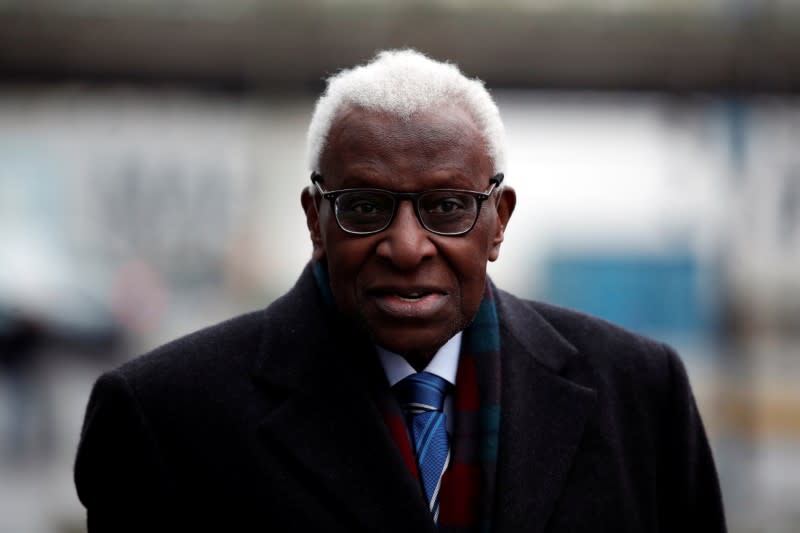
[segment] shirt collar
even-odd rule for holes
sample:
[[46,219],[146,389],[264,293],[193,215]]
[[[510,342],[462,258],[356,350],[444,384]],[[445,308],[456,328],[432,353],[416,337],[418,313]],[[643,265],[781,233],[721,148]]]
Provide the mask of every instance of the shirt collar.
[[[426,367],[424,371],[437,375],[455,386],[458,363],[463,332],[458,332],[440,348]],[[416,373],[415,369],[400,355],[389,351],[376,345],[376,348],[389,383],[392,386],[409,375]]]

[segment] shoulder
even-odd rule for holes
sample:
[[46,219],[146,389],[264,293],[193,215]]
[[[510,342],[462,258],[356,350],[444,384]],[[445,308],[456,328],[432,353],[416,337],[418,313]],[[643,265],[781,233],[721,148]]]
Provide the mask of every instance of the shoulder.
[[590,351],[594,353],[609,353],[624,348],[624,352],[645,353],[654,351],[660,352],[667,348],[662,342],[639,334],[598,317],[574,310],[536,301],[527,301],[528,305],[551,325],[580,351]]
[[210,443],[221,435],[241,430],[254,420],[267,398],[260,393],[254,370],[275,345],[264,346],[274,330],[290,329],[281,325],[292,318],[287,315],[286,299],[279,299],[266,309],[242,315],[195,332],[161,346],[101,375],[93,386],[87,406],[81,440],[82,458],[98,443],[106,442],[112,433],[137,435],[137,439],[149,442],[152,449],[158,443],[159,451],[154,456],[167,455],[173,463],[178,460],[176,454],[191,436],[203,433]]
[[309,288],[309,275],[305,272],[294,288],[263,309],[238,316],[189,334],[167,343],[124,364],[115,371],[121,377],[141,387],[154,388],[160,386],[172,388],[181,383],[193,384],[235,380],[251,374],[254,366],[276,346],[284,335],[306,330],[310,309],[316,308],[311,300],[314,296],[313,287]]
[[511,357],[534,359],[560,379],[582,387],[595,395],[595,423],[600,435],[615,435],[622,441],[639,442],[645,440],[649,449],[655,450],[658,438],[674,423],[682,428],[695,427],[697,421],[687,419],[686,413],[695,409],[690,385],[684,366],[676,352],[664,343],[635,333],[596,317],[579,312],[544,303],[520,299],[499,291],[498,295],[506,323],[506,339],[517,348],[512,350]]
[[[651,392],[667,392],[674,372],[681,376],[685,374],[682,363],[674,350],[664,343],[638,334],[602,319],[577,311],[541,302],[521,299],[503,291],[498,291],[498,300],[508,334],[521,339],[520,342],[532,347],[533,356],[542,360],[551,367],[559,368],[561,373],[591,387],[616,386],[631,385],[638,389],[649,388]],[[550,361],[548,350],[537,351],[541,337],[550,337],[558,339],[558,344],[570,347],[568,361]]]
[[526,402],[511,409],[537,412],[555,418],[564,413],[553,406],[570,398],[591,397],[591,404],[581,435],[581,443],[572,463],[570,479],[575,483],[572,493],[581,508],[585,509],[585,494],[601,491],[612,500],[616,498],[644,509],[657,502],[658,516],[640,515],[645,520],[634,530],[656,529],[668,531],[686,530],[689,523],[701,523],[707,531],[724,531],[724,519],[718,482],[710,449],[684,366],[675,351],[663,343],[637,334],[598,318],[556,306],[517,298],[497,290],[499,316],[501,321],[501,350],[510,369],[533,367],[536,371],[503,374],[504,383],[515,389],[507,398],[518,403],[536,395],[529,392],[547,381],[558,384],[559,396],[549,396],[552,401]]
[[166,379],[173,383],[176,379],[193,381],[206,375],[217,375],[236,371],[247,365],[260,343],[267,314],[266,309],[239,316],[194,332],[167,343],[124,364],[116,369],[116,373],[125,379],[135,383],[142,381],[151,382]]

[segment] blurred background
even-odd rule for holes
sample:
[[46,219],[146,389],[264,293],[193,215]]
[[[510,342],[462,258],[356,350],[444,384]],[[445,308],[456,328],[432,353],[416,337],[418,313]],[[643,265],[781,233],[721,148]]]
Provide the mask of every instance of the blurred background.
[[508,130],[508,181],[518,191],[518,203],[501,256],[489,269],[497,284],[520,295],[581,309],[673,344],[684,358],[715,451],[731,532],[800,532],[800,2],[793,0],[540,0],[403,2],[344,0],[0,0],[0,532],[83,532],[83,511],[73,491],[71,468],[89,390],[99,373],[177,336],[266,304],[289,288],[311,254],[298,195],[310,174],[304,159],[304,131],[326,75],[370,58],[379,48],[411,46],[459,64],[468,75],[483,78],[497,100]]

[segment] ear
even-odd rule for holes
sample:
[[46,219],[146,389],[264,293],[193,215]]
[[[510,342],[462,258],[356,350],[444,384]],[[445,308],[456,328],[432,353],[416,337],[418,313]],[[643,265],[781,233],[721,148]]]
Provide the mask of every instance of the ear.
[[325,256],[324,245],[321,236],[319,214],[319,204],[316,197],[316,192],[310,186],[303,189],[301,196],[301,203],[306,216],[306,221],[313,247],[312,256],[312,260],[317,261],[321,261]]
[[497,213],[497,222],[492,240],[488,258],[490,261],[494,261],[498,258],[501,245],[504,239],[504,233],[516,205],[516,194],[513,188],[509,186],[504,186],[499,193],[499,197],[495,204],[495,208]]

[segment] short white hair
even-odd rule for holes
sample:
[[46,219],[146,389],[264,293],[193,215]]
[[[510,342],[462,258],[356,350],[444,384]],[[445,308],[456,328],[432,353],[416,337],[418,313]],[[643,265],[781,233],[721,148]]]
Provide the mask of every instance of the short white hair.
[[318,100],[307,133],[307,156],[310,169],[319,173],[320,160],[326,145],[328,134],[339,112],[350,105],[389,113],[406,120],[410,119],[414,113],[434,109],[449,103],[457,103],[469,113],[483,135],[495,172],[503,172],[505,163],[504,129],[498,108],[481,80],[466,78],[456,65],[433,60],[413,49],[381,51],[367,64],[344,70],[327,79],[327,90]]

